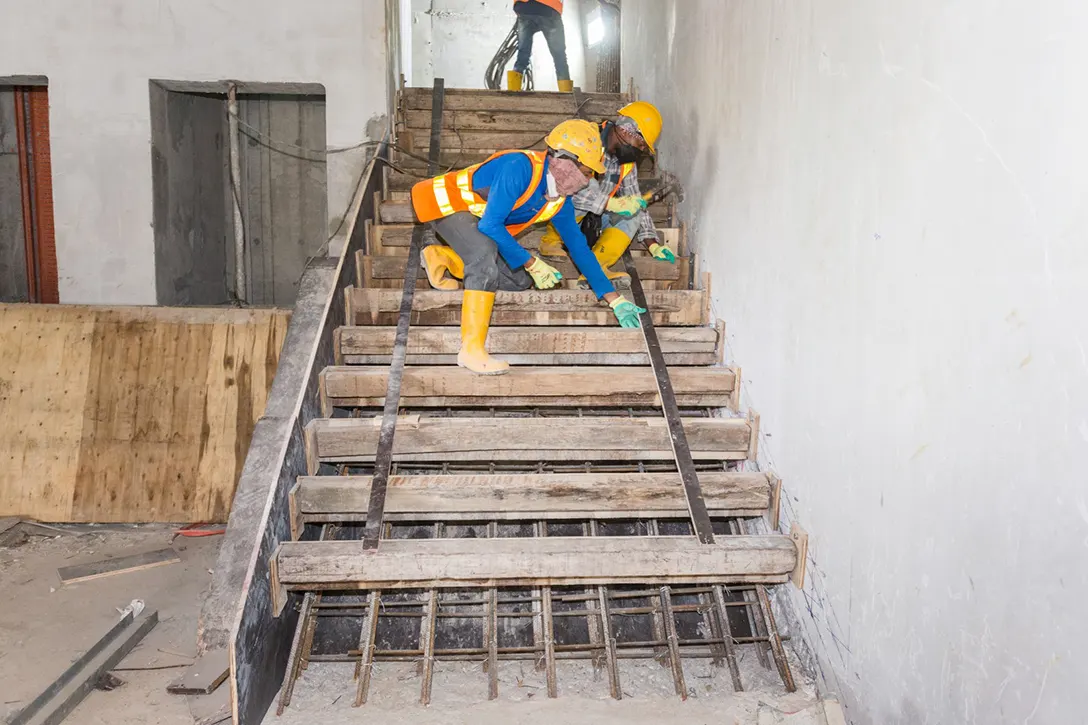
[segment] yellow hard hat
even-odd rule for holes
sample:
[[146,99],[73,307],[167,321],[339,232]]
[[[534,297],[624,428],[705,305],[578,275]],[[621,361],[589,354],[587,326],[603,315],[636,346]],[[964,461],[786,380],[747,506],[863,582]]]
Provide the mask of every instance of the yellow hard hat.
[[545,140],[548,147],[554,150],[564,151],[576,157],[580,163],[598,173],[605,173],[604,158],[604,151],[600,136],[600,129],[593,123],[583,120],[568,120],[557,125],[548,135]]
[[655,145],[660,136],[663,123],[661,114],[653,104],[643,101],[635,101],[620,109],[619,114],[630,118],[634,121],[652,153],[656,153]]

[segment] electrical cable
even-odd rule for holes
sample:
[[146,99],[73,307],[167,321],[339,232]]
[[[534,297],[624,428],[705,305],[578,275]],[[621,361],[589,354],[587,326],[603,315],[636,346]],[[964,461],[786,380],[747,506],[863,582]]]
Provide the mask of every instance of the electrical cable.
[[[485,87],[491,90],[501,90],[504,70],[509,62],[517,53],[519,49],[517,34],[517,21],[490,62],[485,73]],[[523,74],[522,91],[534,91],[532,67],[531,61]]]

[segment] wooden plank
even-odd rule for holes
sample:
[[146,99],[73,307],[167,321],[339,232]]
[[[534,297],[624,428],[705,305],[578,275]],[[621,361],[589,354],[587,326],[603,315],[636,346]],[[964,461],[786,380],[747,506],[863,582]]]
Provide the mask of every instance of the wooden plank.
[[281,544],[276,556],[276,586],[292,589],[383,589],[512,586],[586,586],[620,584],[671,584],[767,582],[783,582],[795,565],[796,551],[788,536],[721,536],[712,544],[701,544],[692,537],[568,537],[491,539],[385,540],[377,552],[364,551],[362,541],[292,542]]
[[[521,93],[464,89],[450,89],[449,94],[444,100],[444,108],[453,111],[489,111],[521,113],[566,114],[568,118],[573,117],[576,108],[572,94],[538,91]],[[583,111],[587,117],[613,117],[627,101],[622,94],[587,94],[588,98]],[[431,103],[427,93],[417,89],[405,89],[402,98],[402,107],[407,111],[431,111]]]
[[[679,477],[676,473],[595,473],[591,474],[523,474],[398,476],[390,477],[386,510],[387,520],[416,521],[491,520],[566,520],[628,518],[670,518],[686,516],[687,510]],[[366,515],[370,485],[369,476],[302,476],[293,494],[301,519],[307,523],[360,520]],[[766,510],[772,491],[766,473],[702,472],[700,478],[708,510],[715,516],[738,516],[759,515]]]
[[[384,198],[389,198],[390,193],[409,191],[415,183],[426,177],[425,170],[425,163],[415,159],[407,159],[402,163],[398,162],[399,167],[414,172],[410,175],[394,169],[388,169],[387,187],[383,192]],[[660,186],[661,181],[650,168],[640,168],[639,173],[640,188],[644,193]]]
[[[414,212],[409,201],[405,200],[386,200],[381,203],[379,218],[382,224],[400,223],[405,224],[411,224],[416,221]],[[659,226],[673,226],[673,214],[671,205],[665,201],[648,207],[651,217]],[[482,160],[487,156],[489,152],[475,152],[471,149],[466,149],[460,167],[464,167]],[[443,152],[454,157],[447,162],[455,165],[457,161],[457,152]],[[444,159],[443,164],[447,163]]]
[[235,485],[256,420],[262,415],[290,315],[282,310],[0,305],[0,406],[7,414],[0,424],[0,458],[8,463],[0,470],[0,514],[56,522],[190,522],[227,520]]
[[229,658],[227,649],[209,650],[202,655],[174,681],[166,687],[168,693],[181,695],[205,695],[210,694],[218,688],[229,674]]
[[[462,149],[485,150],[495,151],[509,149],[536,149],[541,150],[545,148],[544,140],[548,130],[530,130],[516,131],[494,130],[451,130],[442,130],[441,137],[442,148],[448,151],[456,152]],[[411,135],[412,151],[423,152],[428,146],[428,135],[416,133]]]
[[[590,292],[570,290],[534,290],[525,292],[497,292],[491,323],[496,326],[615,326],[615,315]],[[647,297],[655,324],[661,326],[683,326],[704,325],[709,322],[706,290],[647,290]],[[350,291],[354,318],[349,320],[349,325],[395,325],[400,297],[394,290],[354,288]],[[413,301],[413,325],[459,325],[463,292],[417,291]]]
[[[368,246],[368,255],[405,256],[414,224],[378,224],[368,227],[368,239],[372,241],[373,246]],[[535,225],[517,237],[519,244],[528,250],[538,250],[541,240],[547,229],[546,225]],[[663,227],[657,229],[660,242],[676,251],[680,236],[680,227]],[[648,254],[638,242],[631,247],[636,256]]]
[[[398,434],[393,447],[395,461],[515,461],[660,460],[673,458],[665,420],[658,418],[602,419],[579,417],[520,418],[421,418],[417,416],[403,416],[397,426]],[[318,419],[306,426],[313,431],[320,460],[330,462],[365,462],[373,460],[380,428],[374,419]],[[746,457],[750,431],[748,420],[739,418],[694,418],[683,421],[695,460],[738,460]]]
[[[587,406],[660,406],[660,400],[652,371],[645,368],[606,366],[576,367],[519,367],[502,376],[481,376],[459,367],[409,367],[404,371],[401,396],[404,405],[415,407],[445,407],[472,406],[476,407]],[[386,367],[329,367],[322,373],[322,393],[329,405],[343,407],[356,406],[379,407],[383,404],[388,373]],[[735,375],[730,368],[676,368],[672,373],[678,404],[695,407],[724,407],[730,404]]]
[[64,567],[58,569],[58,574],[62,583],[67,584],[101,578],[118,574],[134,572],[174,563],[180,562],[180,559],[172,547],[158,550],[83,564]]
[[[529,131],[541,134],[547,133],[557,125],[571,118],[570,112],[548,113],[531,113],[467,110],[448,110],[444,111],[442,120],[443,128],[465,131]],[[404,124],[418,135],[420,131],[430,131],[431,114],[430,110],[409,110],[404,113]]]
[[[614,327],[558,327],[531,328],[506,326],[496,326],[489,329],[488,348],[491,354],[569,354],[573,353],[630,354],[645,355],[641,331],[637,329]],[[340,352],[346,357],[356,355],[388,355],[392,348],[395,328],[383,326],[342,327],[339,338]],[[667,353],[715,353],[719,341],[717,329],[703,327],[675,327],[660,329],[662,349]],[[455,355],[461,347],[460,331],[454,327],[420,326],[411,329],[408,341],[408,353],[420,355]]]
[[[361,269],[369,262],[368,276],[361,280],[360,286],[371,286],[371,280],[385,279],[403,282],[406,259],[402,256],[383,255],[373,256],[359,253],[357,261]],[[675,264],[645,256],[634,258],[636,268],[641,278],[648,280],[681,281],[686,285],[690,260],[683,258],[677,260]],[[552,258],[548,262],[560,272],[565,280],[576,280],[580,273],[571,261]],[[618,263],[613,267],[613,271],[622,271],[623,267]]]
[[134,619],[131,614],[127,615],[103,638],[64,672],[62,676],[26,707],[8,720],[8,725],[55,725],[65,719],[92,690],[100,677],[118,664],[158,622],[157,611],[144,612]]

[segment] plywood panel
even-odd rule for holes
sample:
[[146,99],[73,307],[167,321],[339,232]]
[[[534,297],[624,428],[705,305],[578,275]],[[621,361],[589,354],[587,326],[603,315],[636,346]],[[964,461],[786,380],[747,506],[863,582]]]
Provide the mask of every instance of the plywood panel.
[[266,310],[143,308],[111,308],[5,305],[0,307],[0,400],[6,414],[0,424],[0,515],[19,515],[47,521],[220,521],[226,518],[254,425],[263,411],[289,317],[286,312]]

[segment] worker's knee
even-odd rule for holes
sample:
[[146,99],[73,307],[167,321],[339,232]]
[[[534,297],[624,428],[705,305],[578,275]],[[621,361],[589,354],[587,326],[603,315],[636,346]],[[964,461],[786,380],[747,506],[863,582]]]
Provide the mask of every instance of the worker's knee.
[[465,259],[465,272],[464,281],[466,289],[493,292],[497,291],[499,287],[499,268],[495,253],[491,255],[480,255],[473,258],[471,263]]
[[630,217],[623,217],[617,214],[609,213],[603,216],[602,221],[602,229],[615,228],[620,230],[630,238],[633,238],[638,231],[640,226],[638,215]]

